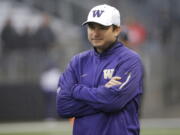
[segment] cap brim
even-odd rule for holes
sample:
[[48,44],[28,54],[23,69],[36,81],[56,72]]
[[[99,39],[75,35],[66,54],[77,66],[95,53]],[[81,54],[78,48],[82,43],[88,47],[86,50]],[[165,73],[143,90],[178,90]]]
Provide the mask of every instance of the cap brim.
[[86,21],[82,23],[83,26],[88,24],[89,23],[95,23],[105,26],[111,26],[113,24],[106,25],[100,22],[94,21]]
[[83,26],[87,24],[89,22],[86,21],[82,23]]

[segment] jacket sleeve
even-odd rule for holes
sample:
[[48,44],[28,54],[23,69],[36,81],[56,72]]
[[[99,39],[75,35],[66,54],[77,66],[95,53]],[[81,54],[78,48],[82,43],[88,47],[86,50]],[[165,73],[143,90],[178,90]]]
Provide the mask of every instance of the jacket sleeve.
[[109,88],[103,87],[105,86],[100,86],[97,88],[89,88],[83,85],[76,84],[73,88],[73,97],[79,100],[85,101],[86,103],[90,105],[94,108],[105,112],[112,112],[121,110],[125,105],[138,95],[142,93],[143,81],[143,70],[140,61],[137,61],[132,63],[131,66],[122,69],[122,67],[117,69],[116,70],[116,74],[115,72],[114,76],[119,76],[123,79],[121,79],[122,83],[121,85],[117,85]]
[[91,115],[95,113],[100,112],[96,110],[89,105],[84,102],[79,100],[72,97],[71,87],[76,83],[78,83],[74,72],[72,67],[71,62],[65,72],[61,75],[58,86],[57,97],[56,102],[56,106],[58,114],[59,115],[62,117],[68,118],[69,117],[79,117],[84,116]]

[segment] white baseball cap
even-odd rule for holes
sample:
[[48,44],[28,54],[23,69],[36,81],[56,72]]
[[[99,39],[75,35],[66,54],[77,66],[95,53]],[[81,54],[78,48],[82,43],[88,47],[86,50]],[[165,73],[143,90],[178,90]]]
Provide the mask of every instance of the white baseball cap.
[[102,4],[104,5],[99,5],[92,8],[89,13],[87,19],[83,24],[84,25],[90,22],[94,22],[105,26],[109,26],[113,25],[120,26],[120,13],[116,8],[106,4]]

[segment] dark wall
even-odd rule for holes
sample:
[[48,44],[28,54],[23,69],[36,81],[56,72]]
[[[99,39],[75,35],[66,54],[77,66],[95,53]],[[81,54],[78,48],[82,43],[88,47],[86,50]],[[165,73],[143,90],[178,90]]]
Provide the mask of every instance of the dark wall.
[[44,103],[43,94],[39,86],[34,84],[22,84],[16,85],[18,84],[14,85],[0,85],[0,121],[8,121],[35,120],[43,119],[44,115]]

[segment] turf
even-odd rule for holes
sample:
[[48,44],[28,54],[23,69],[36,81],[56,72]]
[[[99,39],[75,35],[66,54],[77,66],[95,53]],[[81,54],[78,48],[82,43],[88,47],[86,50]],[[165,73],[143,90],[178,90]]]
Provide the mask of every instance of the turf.
[[[72,135],[72,124],[71,124],[67,121],[58,121],[56,122],[36,122],[18,123],[6,123],[4,124],[0,123],[0,135]],[[173,120],[175,122],[171,122],[168,120],[170,122],[161,122],[157,124],[157,121],[154,122],[156,123],[147,122],[143,122],[143,127],[141,130],[141,134],[139,135],[180,135],[180,122]],[[170,123],[169,125],[167,124]]]
[[71,135],[71,132],[69,131],[65,132],[44,132],[38,133],[40,132],[36,133],[38,132],[26,133],[6,133],[0,134],[1,135]]
[[[142,135],[180,135],[180,129],[142,129],[141,134]],[[71,130],[66,130],[68,131],[61,131],[63,132],[59,131],[53,132],[54,131],[48,132],[31,132],[25,133],[27,132],[21,133],[17,133],[19,132],[15,133],[3,133],[1,134],[0,132],[0,135],[71,135]]]
[[142,129],[141,134],[142,135],[180,135],[180,129],[175,129],[177,128],[173,129],[174,128],[168,129],[162,129],[164,128],[160,129],[159,128],[157,129]]

